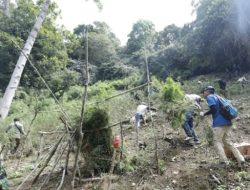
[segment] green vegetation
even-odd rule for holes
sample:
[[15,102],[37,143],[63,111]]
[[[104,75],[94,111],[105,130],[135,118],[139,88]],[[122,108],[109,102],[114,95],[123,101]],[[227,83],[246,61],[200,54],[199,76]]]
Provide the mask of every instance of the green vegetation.
[[178,82],[174,82],[172,78],[168,77],[170,78],[167,78],[165,85],[164,83],[161,93],[160,97],[161,95],[162,108],[165,110],[167,119],[171,124],[172,128],[176,128],[180,127],[183,122],[185,110],[185,105],[183,100],[184,96],[184,93],[179,83]]
[[[137,104],[143,101],[148,103],[146,87],[130,92],[109,100],[108,98],[143,84],[147,81],[145,62],[146,57],[149,65],[150,78],[152,82],[149,93],[153,106],[159,107],[159,115],[163,113],[164,125],[157,123],[161,127],[166,125],[176,129],[180,128],[183,121],[183,117],[188,105],[182,101],[185,93],[200,93],[201,87],[209,84],[218,89],[217,78],[222,78],[228,81],[227,86],[227,91],[229,99],[235,95],[249,95],[250,89],[244,88],[235,82],[238,77],[250,71],[250,42],[250,26],[247,19],[239,20],[242,18],[240,10],[250,10],[250,4],[243,1],[225,0],[199,0],[194,6],[194,10],[197,16],[195,20],[181,27],[173,25],[166,26],[162,31],[157,32],[153,23],[147,20],[140,20],[136,22],[128,36],[128,42],[122,48],[118,39],[106,23],[97,21],[90,25],[80,25],[75,28],[73,33],[62,27],[58,27],[55,21],[60,14],[56,4],[51,4],[48,15],[36,40],[29,58],[49,86],[49,90],[31,65],[27,63],[7,119],[0,122],[0,144],[6,144],[8,140],[5,130],[15,117],[20,117],[25,129],[30,131],[25,148],[39,149],[41,145],[40,131],[52,132],[65,130],[65,125],[60,118],[65,118],[71,128],[79,126],[83,96],[87,73],[85,66],[85,62],[88,35],[88,57],[90,80],[87,93],[86,112],[83,119],[83,127],[84,137],[81,149],[85,164],[85,170],[88,174],[92,172],[99,173],[109,171],[113,151],[112,140],[115,129],[108,126],[131,118],[134,114]],[[40,8],[41,1],[25,0],[18,0],[16,6],[11,5],[9,18],[0,9],[0,97],[2,97],[10,78],[20,53],[18,46],[22,48],[33,25]],[[123,173],[132,173],[151,165],[150,160],[145,160],[143,153],[136,156],[125,151],[119,166],[115,166],[116,171]],[[61,134],[57,134],[47,137],[44,141],[44,149],[48,150],[56,141]],[[241,182],[249,178],[245,171],[235,173],[234,180]],[[159,157],[159,169],[163,174],[167,167],[166,160]],[[209,145],[213,145],[213,138],[211,130],[206,128],[205,134]],[[227,189],[225,185],[219,185],[216,189]],[[18,171],[10,176],[16,177],[21,175]],[[249,11],[244,11],[246,18],[250,18]],[[204,189],[207,184],[201,184],[200,189]],[[197,82],[202,80],[202,86]],[[237,105],[243,111],[243,106]],[[245,116],[249,120],[249,114]],[[142,177],[141,180],[149,180]]]
[[107,113],[105,110],[97,108],[91,108],[93,109],[89,109],[85,115],[83,125],[83,131],[84,135],[83,140],[83,145],[81,151],[83,152],[85,160],[85,164],[87,169],[87,171],[95,171],[96,173],[107,172],[108,172],[111,164],[111,160],[113,151],[112,146],[112,139],[113,141],[112,131],[110,127],[108,127],[109,122],[109,118]]

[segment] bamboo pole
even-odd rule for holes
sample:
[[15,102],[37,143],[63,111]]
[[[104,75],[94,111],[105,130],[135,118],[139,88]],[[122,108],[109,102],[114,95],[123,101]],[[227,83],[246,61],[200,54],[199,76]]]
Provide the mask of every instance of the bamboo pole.
[[[154,137],[155,143],[155,161],[156,165],[157,173],[160,174],[159,164],[158,153],[158,144],[157,139],[156,128],[154,124],[152,115],[151,111],[149,113],[150,113],[151,123],[153,130]],[[150,80],[150,76],[148,64],[148,59],[147,54],[145,49],[144,54],[145,52],[145,61],[147,77],[147,81],[149,84]],[[149,111],[150,109],[151,110],[150,99],[150,86],[148,83],[147,89],[148,97],[147,95],[148,99],[148,105]]]
[[79,137],[79,139],[77,143],[77,151],[75,157],[73,172],[72,178],[71,185],[72,190],[74,189],[74,186],[76,173],[78,166],[78,158],[82,144],[83,136],[83,130],[82,128],[84,119],[84,115],[86,107],[87,99],[87,93],[89,81],[89,76],[88,59],[88,30],[86,27],[86,71],[87,75],[86,80],[84,91],[84,95],[82,101],[81,119],[81,122],[79,127],[77,128],[76,133],[78,133]]
[[[41,190],[44,185],[49,181],[50,177],[54,170],[61,158],[63,154],[67,147],[67,144],[63,149],[61,153],[59,155],[55,161],[55,162],[50,172],[47,176],[42,184],[38,190]],[[62,146],[61,147],[62,149]]]
[[124,146],[123,145],[123,139],[124,141],[123,136],[123,129],[122,122],[120,122],[120,129],[121,143],[121,148],[120,155],[120,159],[122,159],[123,155],[123,150]]
[[52,150],[49,156],[46,160],[44,165],[40,170],[32,182],[33,185],[35,182],[36,182],[40,175],[47,166],[49,162],[55,153],[58,147],[64,136],[63,135],[55,145]]
[[92,103],[93,105],[94,103],[97,104],[102,103],[109,100],[119,96],[123,95],[132,91],[137,90],[141,88],[152,84],[152,82],[148,82],[146,83],[131,89],[127,90],[115,95],[102,100],[103,101],[99,101]]
[[[99,181],[103,180],[106,176],[104,177],[97,177],[84,179],[80,179],[76,177],[75,179],[82,182],[90,182]],[[113,174],[110,178],[112,179],[110,180],[115,180],[119,178],[118,176],[114,175]]]

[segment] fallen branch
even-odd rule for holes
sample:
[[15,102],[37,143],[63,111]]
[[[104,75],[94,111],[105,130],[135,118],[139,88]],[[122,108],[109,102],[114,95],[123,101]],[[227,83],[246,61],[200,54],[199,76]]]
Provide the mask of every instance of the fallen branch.
[[50,177],[54,170],[61,158],[63,154],[67,147],[67,144],[63,149],[63,150],[59,156],[57,158],[55,162],[53,167],[52,168],[50,172],[45,179],[43,183],[38,190],[41,190],[44,185],[49,181]]
[[36,182],[40,175],[47,166],[49,162],[55,153],[58,147],[64,136],[62,136],[57,143],[53,148],[49,156],[45,162],[44,166],[42,167],[32,182],[33,185],[35,182]]
[[[48,132],[42,131],[38,131],[38,134],[49,134],[62,133],[67,133],[67,131],[52,131]],[[73,131],[69,133],[75,133]]]
[[61,180],[59,185],[57,189],[57,190],[61,190],[62,186],[64,182],[64,180],[66,173],[66,168],[64,167]]
[[[98,177],[83,179],[81,179],[77,177],[75,177],[76,180],[82,182],[91,182],[98,181],[102,180],[106,178],[106,176],[102,176],[104,177]],[[120,178],[119,177],[115,175],[114,175],[110,176],[111,181],[112,180],[116,180]]]

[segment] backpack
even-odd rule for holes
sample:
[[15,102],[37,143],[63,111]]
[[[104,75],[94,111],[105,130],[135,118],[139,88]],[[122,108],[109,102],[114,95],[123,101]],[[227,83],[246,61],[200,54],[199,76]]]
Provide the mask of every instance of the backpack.
[[238,112],[237,108],[232,105],[230,100],[226,99],[216,95],[219,101],[219,111],[220,113],[225,119],[230,120],[234,119],[238,116]]

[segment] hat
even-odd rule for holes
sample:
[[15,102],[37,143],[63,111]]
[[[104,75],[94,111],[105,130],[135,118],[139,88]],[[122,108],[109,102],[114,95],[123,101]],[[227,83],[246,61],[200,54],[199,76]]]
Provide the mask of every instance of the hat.
[[212,86],[206,86],[208,87],[204,87],[201,92],[202,93],[204,93],[205,91],[209,91],[208,92],[213,94],[215,91],[214,87]]

